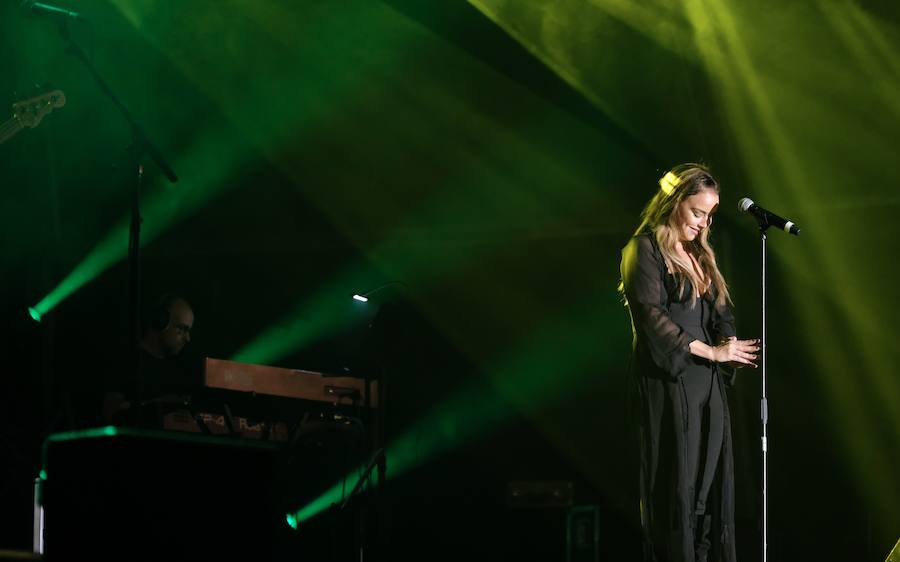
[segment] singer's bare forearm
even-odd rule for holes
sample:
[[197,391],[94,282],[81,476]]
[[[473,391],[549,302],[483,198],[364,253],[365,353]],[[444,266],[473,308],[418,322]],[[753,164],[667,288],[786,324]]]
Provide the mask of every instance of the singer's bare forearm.
[[738,340],[735,338],[730,338],[715,346],[711,346],[698,340],[692,341],[689,345],[690,350],[693,355],[718,363],[730,363],[735,362],[755,366],[753,362],[757,357],[755,352],[759,351],[758,340]]
[[693,340],[689,345],[690,350],[693,355],[712,361],[716,361],[715,356],[715,351],[713,347],[699,340]]

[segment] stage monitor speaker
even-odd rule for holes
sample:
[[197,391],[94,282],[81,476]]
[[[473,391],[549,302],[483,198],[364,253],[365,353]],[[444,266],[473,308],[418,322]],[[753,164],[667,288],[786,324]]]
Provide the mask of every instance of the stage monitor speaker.
[[273,475],[276,452],[272,444],[240,441],[221,437],[109,427],[53,435],[45,442],[40,503],[44,511],[44,554],[48,560],[133,560],[137,561],[178,560],[270,560],[272,535],[279,518],[273,507]]
[[507,484],[506,502],[508,506],[516,508],[565,508],[572,505],[574,493],[574,486],[572,482],[566,481],[514,481]]
[[41,562],[42,558],[39,554],[31,552],[14,550],[0,550],[0,562],[19,562],[28,561]]

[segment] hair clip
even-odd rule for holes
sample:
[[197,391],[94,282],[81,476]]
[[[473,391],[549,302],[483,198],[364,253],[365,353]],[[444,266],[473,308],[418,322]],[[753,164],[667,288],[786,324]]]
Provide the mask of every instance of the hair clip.
[[671,195],[672,193],[681,181],[679,177],[674,174],[673,172],[669,171],[659,180],[659,185],[663,192],[667,195]]

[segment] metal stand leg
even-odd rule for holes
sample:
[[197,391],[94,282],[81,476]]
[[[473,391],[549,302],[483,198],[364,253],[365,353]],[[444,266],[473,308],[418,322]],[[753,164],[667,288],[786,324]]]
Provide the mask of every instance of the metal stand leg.
[[42,502],[42,479],[38,477],[34,481],[33,519],[33,552],[39,554],[44,554],[44,512]]

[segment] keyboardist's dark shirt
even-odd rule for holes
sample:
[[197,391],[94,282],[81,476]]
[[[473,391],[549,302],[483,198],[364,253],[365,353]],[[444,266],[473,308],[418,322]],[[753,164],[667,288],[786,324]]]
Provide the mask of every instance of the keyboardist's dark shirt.
[[173,397],[191,397],[198,389],[200,377],[199,360],[194,357],[187,355],[163,359],[156,358],[142,350],[140,359],[141,373],[139,378],[128,366],[128,362],[124,362],[124,367],[116,368],[114,374],[108,378],[107,391],[122,393],[132,405],[131,411],[124,414],[118,421],[128,424],[135,415],[134,407],[141,403],[145,405],[145,412],[157,412],[161,409],[156,406]]
[[141,370],[143,377],[144,390],[143,394],[145,400],[166,395],[191,395],[196,389],[198,381],[197,373],[189,357],[179,357],[163,359],[156,358],[142,351],[141,360]]

